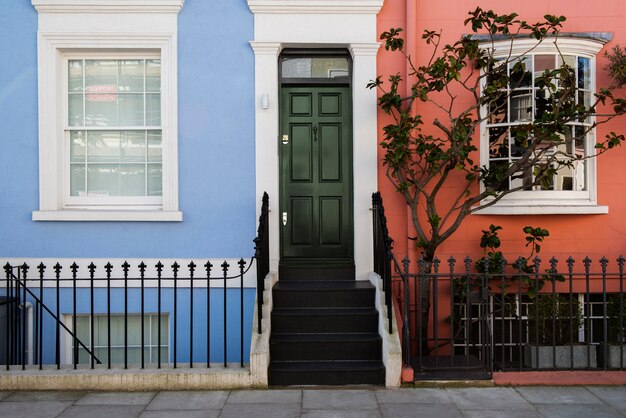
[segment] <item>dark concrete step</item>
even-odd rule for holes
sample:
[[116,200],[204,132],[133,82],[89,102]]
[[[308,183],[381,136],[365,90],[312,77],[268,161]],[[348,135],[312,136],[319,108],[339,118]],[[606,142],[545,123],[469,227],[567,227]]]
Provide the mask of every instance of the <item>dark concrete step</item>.
[[377,332],[378,328],[378,311],[373,307],[343,308],[278,308],[274,307],[271,320],[272,324],[272,334],[277,333],[360,333]]
[[279,265],[279,281],[315,280],[355,280],[355,270],[354,266],[325,266],[283,265]]
[[340,280],[342,281],[280,281],[275,284],[273,290],[273,296],[274,306],[281,308],[329,307],[365,307],[374,306],[375,298],[375,288],[369,281]]
[[299,385],[343,385],[360,384],[383,385],[385,381],[385,367],[381,360],[375,361],[327,361],[305,362],[293,362],[271,361],[269,368],[269,384],[282,386]]
[[273,334],[270,339],[270,345],[271,359],[277,361],[309,361],[332,360],[380,360],[382,353],[382,340],[377,333],[303,334]]

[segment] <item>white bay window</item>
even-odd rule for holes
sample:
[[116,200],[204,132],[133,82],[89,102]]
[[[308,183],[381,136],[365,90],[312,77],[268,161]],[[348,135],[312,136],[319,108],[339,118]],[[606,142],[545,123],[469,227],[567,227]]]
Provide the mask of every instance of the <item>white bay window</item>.
[[[550,90],[542,87],[538,81],[545,71],[559,69],[565,65],[570,69],[574,86],[557,84],[558,89],[574,89],[576,105],[583,105],[588,108],[592,102],[595,89],[595,56],[603,46],[603,41],[570,37],[556,40],[547,39],[542,43],[528,39],[501,41],[490,44],[497,65],[507,63],[506,69],[509,82],[500,100],[483,111],[490,112],[481,129],[481,164],[491,166],[503,165],[503,169],[525,154],[527,147],[524,135],[515,136],[517,128],[536,121],[551,110]],[[548,160],[562,160],[569,163],[558,166],[555,174],[538,184],[534,177],[540,169],[541,157],[536,168],[513,174],[500,190],[519,190],[505,196],[496,204],[478,212],[482,214],[494,214],[607,213],[608,207],[597,205],[596,179],[595,144],[594,119],[589,118],[585,120],[570,122],[561,134],[557,145],[547,140],[544,148],[540,143],[536,149]],[[511,58],[519,55],[519,59]]]

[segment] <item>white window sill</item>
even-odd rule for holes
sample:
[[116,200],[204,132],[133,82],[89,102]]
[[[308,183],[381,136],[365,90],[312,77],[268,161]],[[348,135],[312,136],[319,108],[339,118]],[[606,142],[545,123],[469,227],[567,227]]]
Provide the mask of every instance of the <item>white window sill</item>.
[[525,204],[521,203],[515,204],[503,204],[500,201],[499,203],[472,213],[476,215],[538,215],[561,214],[608,214],[609,210],[608,206],[601,205],[579,204]]
[[179,222],[183,220],[183,215],[181,211],[161,211],[131,210],[61,210],[57,211],[32,211],[32,221],[133,221],[166,222]]

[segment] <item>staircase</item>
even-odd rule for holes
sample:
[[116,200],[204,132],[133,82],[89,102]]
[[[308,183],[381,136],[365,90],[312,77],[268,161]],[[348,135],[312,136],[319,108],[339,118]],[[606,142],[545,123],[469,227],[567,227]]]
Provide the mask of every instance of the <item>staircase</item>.
[[322,385],[385,384],[385,370],[381,355],[382,342],[378,332],[378,313],[375,307],[375,289],[370,282],[354,280],[354,268],[337,269],[308,267],[310,268],[280,268],[279,279],[273,289],[273,304],[270,348],[269,385]]

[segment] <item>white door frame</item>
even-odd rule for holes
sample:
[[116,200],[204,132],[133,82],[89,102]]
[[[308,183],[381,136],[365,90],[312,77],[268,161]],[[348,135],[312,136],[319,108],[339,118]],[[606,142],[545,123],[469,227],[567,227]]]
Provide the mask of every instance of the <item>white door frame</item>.
[[377,190],[377,91],[365,88],[368,82],[376,78],[376,56],[380,45],[376,40],[376,16],[384,0],[248,0],[248,5],[254,14],[255,38],[251,43],[255,56],[255,142],[257,219],[260,212],[260,199],[265,190],[270,196],[269,240],[270,248],[270,269],[277,272],[280,255],[279,182],[279,106],[278,58],[281,50],[286,47],[307,48],[346,48],[352,56],[352,96],[354,223],[354,254],[357,279],[366,280],[373,269],[373,261],[371,205],[371,193]]

